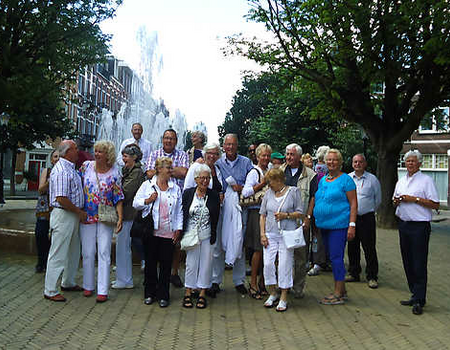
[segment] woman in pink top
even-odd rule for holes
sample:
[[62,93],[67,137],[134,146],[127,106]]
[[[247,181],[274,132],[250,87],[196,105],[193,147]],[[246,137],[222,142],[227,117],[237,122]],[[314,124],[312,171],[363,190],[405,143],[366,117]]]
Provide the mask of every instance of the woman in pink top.
[[[160,307],[167,307],[169,304],[169,291],[172,260],[175,245],[179,243],[183,225],[183,217],[181,203],[181,191],[178,185],[171,179],[172,173],[172,159],[165,157],[161,157],[157,159],[155,164],[156,174],[151,181],[145,181],[141,186],[136,194],[133,203],[133,207],[138,210],[142,210],[142,216],[152,215],[154,223],[154,230],[153,235],[143,237],[144,253],[145,254],[144,303],[148,306],[158,299]],[[159,263],[159,276],[157,273],[157,267]]]

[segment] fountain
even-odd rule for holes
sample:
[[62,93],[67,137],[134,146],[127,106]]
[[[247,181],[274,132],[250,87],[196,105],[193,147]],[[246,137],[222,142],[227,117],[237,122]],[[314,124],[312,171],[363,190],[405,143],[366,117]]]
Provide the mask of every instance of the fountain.
[[162,147],[162,135],[165,129],[172,128],[177,131],[178,137],[178,142],[177,147],[183,150],[186,140],[187,128],[187,124],[185,116],[180,110],[176,109],[173,116],[169,116],[169,112],[162,99],[156,99],[153,94],[155,79],[162,68],[162,58],[158,50],[158,42],[156,33],[147,34],[144,27],[140,27],[137,33],[137,40],[141,49],[141,57],[138,72],[133,72],[132,81],[131,94],[128,103],[123,103],[120,110],[116,114],[104,108],[99,116],[100,122],[97,134],[97,139],[106,139],[112,141],[118,150],[123,140],[131,137],[130,131],[133,123],[139,122],[143,127],[144,132],[142,137],[150,141],[155,149]]

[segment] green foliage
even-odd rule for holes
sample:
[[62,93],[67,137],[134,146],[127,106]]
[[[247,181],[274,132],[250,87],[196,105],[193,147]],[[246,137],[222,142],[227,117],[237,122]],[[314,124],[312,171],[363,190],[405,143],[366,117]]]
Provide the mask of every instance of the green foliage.
[[71,130],[71,123],[65,116],[63,105],[64,100],[68,94],[67,89],[74,81],[77,71],[88,65],[101,61],[108,51],[109,36],[102,33],[98,23],[111,17],[122,0],[63,0],[53,1],[37,0],[31,1],[1,0],[0,8],[0,114],[9,118],[9,123],[0,127],[0,149],[16,149],[20,146],[31,148],[34,142],[41,142],[49,137],[53,138],[65,135]]

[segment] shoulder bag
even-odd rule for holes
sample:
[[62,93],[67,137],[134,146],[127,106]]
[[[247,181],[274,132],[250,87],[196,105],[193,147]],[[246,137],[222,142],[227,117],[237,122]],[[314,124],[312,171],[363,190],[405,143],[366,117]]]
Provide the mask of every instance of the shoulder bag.
[[[288,249],[293,249],[302,247],[306,245],[306,244],[303,233],[303,228],[301,224],[297,229],[293,230],[282,230],[281,227],[281,221],[278,221],[278,227],[283,238],[283,240],[285,244]],[[281,209],[281,208],[289,194],[290,190],[290,188],[288,188],[288,190],[278,210],[279,213]]]
[[[206,203],[208,199],[208,196],[205,196],[204,206],[201,208],[200,217],[199,221],[195,228],[190,228],[183,236],[180,242],[181,250],[189,250],[194,248],[200,244],[199,236],[199,232],[203,216],[204,208],[206,207]],[[195,197],[195,192],[194,195]]]
[[[98,205],[98,221],[107,225],[115,226],[117,224],[118,220],[118,215],[115,207],[100,202]],[[100,193],[100,183],[98,175],[94,164],[94,168],[96,176],[98,187],[99,195]],[[100,198],[100,201],[102,201],[102,198]]]
[[[242,192],[239,196],[239,203],[241,207],[246,207],[260,205],[265,194],[268,188],[267,184],[262,189],[250,196],[245,198],[243,197]],[[248,175],[252,170],[256,170],[258,174],[258,183],[262,182],[261,181],[261,176],[260,172],[257,168],[253,168],[246,174]]]
[[[142,216],[143,210],[137,211],[130,230],[130,237],[135,238],[141,238],[141,239],[146,237],[153,236],[154,230],[153,209],[155,201],[152,204],[149,214],[143,218]],[[156,192],[155,185],[153,187]]]

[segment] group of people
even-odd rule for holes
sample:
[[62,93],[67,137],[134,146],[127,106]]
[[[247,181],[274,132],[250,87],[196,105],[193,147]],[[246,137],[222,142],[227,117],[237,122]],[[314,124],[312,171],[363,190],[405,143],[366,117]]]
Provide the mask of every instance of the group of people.
[[[311,155],[302,155],[302,148],[294,143],[287,146],[284,155],[276,152],[266,143],[250,146],[249,158],[238,154],[238,140],[235,134],[225,135],[223,142],[223,156],[219,144],[205,142],[205,136],[197,131],[192,136],[194,147],[187,152],[176,149],[177,133],[169,128],[162,136],[162,148],[152,151],[149,142],[141,138],[142,126],[137,123],[132,126],[133,139],[124,140],[120,150],[121,156],[116,158],[114,146],[110,141],[98,141],[94,146],[94,160],[85,162],[76,171],[77,145],[71,140],[62,141],[52,158],[53,168],[42,176],[39,191],[43,198],[48,192],[48,202],[43,204],[36,228],[36,239],[44,241],[45,219],[51,234],[51,243],[45,267],[45,253],[49,243],[39,243],[39,266],[46,271],[44,297],[53,301],[66,301],[58,289],[57,282],[62,273],[61,291],[82,291],[87,298],[97,292],[96,302],[107,302],[110,285],[110,260],[113,232],[117,233],[116,246],[116,279],[110,286],[116,289],[133,288],[131,244],[130,232],[136,218],[150,222],[151,229],[140,235],[144,260],[144,304],[149,305],[157,301],[162,308],[170,304],[170,283],[182,284],[178,272],[181,257],[180,244],[186,252],[185,291],[182,307],[206,309],[208,296],[214,298],[221,290],[225,266],[232,267],[235,290],[258,300],[264,299],[264,306],[282,312],[288,310],[288,294],[301,299],[305,294],[306,275],[316,276],[322,267],[331,262],[334,281],[331,293],[321,298],[320,303],[326,305],[344,304],[348,297],[344,282],[360,282],[360,244],[366,257],[366,279],[370,288],[378,288],[378,262],[376,250],[376,234],[375,213],[381,202],[381,190],[378,178],[366,171],[367,162],[363,154],[354,155],[352,162],[354,172],[347,174],[342,172],[343,157],[339,150],[324,146],[319,148],[315,167]],[[397,184],[393,199],[399,221],[400,243],[405,271],[412,297],[401,304],[413,306],[413,314],[421,314],[426,301],[426,271],[431,210],[440,206],[433,180],[420,172],[421,154],[415,151],[405,154],[407,173]],[[294,249],[287,246],[282,233],[303,228],[304,245]],[[83,260],[83,287],[75,283],[81,248]],[[104,220],[105,207],[114,208],[117,216],[113,224]],[[246,286],[245,247],[250,253],[250,283]],[[347,241],[349,264],[348,275],[343,262]],[[97,282],[95,282],[95,265],[96,253],[98,261]]]

